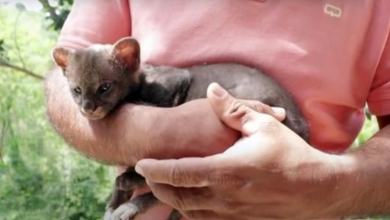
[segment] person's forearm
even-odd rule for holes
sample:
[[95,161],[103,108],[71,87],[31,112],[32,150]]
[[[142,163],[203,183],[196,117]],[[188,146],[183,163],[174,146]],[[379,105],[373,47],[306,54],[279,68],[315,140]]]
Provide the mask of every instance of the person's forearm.
[[340,188],[338,191],[343,193],[336,202],[331,205],[336,209],[339,209],[339,213],[347,217],[352,216],[377,216],[390,215],[390,162],[390,125],[389,125],[381,130],[358,150],[350,153],[344,156],[350,161],[347,168],[349,175],[345,176],[344,181],[340,181]]
[[[80,114],[75,103],[70,94],[67,84],[66,79],[58,68],[56,68],[48,74],[45,84],[46,94],[46,102],[47,114],[54,128],[65,140],[69,144],[89,157],[108,163],[121,164],[125,164],[134,163],[137,156],[134,149],[141,145],[147,148],[150,143],[146,138],[147,133],[150,129],[148,121],[131,126],[125,126],[127,121],[132,119],[132,117],[138,116],[144,112],[139,110],[136,106],[129,106],[121,109],[113,116],[109,116],[105,119],[98,121],[89,121]],[[148,117],[153,121],[155,116],[154,111],[150,111]],[[133,107],[132,114],[125,114]],[[128,135],[132,137],[130,144],[127,139]]]
[[89,121],[80,114],[69,92],[66,81],[59,69],[55,68],[47,77],[45,84],[47,107],[47,114],[54,128],[65,140],[69,144],[89,157],[111,164],[132,165],[142,158],[165,158],[189,156],[202,156],[220,152],[232,144],[238,137],[238,133],[224,126],[216,117],[206,100],[194,101],[175,108],[158,108],[125,104],[106,118],[98,121]]

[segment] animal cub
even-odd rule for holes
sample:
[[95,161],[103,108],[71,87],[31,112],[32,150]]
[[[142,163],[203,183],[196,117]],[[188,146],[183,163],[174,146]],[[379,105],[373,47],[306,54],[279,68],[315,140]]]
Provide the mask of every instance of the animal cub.
[[[140,65],[140,47],[136,39],[127,37],[117,41],[114,45],[94,45],[90,47],[73,51],[60,47],[53,49],[52,54],[53,60],[62,70],[68,82],[70,91],[74,100],[77,104],[81,114],[91,120],[98,120],[103,118],[121,103],[127,102],[164,107],[173,107],[192,100],[206,97],[207,86],[213,82],[217,82],[236,98],[257,100],[269,105],[286,108],[287,116],[283,123],[307,141],[309,130],[305,120],[289,93],[271,78],[260,71],[243,65],[231,63],[200,65],[184,68],[179,68],[164,66]],[[136,173],[130,166],[125,173],[117,177],[112,199],[108,204],[104,220],[122,220],[133,219],[139,214],[144,212],[160,202],[150,192],[130,200],[134,189],[145,185],[145,179]],[[175,209],[168,218],[168,220],[178,220],[181,216]]]

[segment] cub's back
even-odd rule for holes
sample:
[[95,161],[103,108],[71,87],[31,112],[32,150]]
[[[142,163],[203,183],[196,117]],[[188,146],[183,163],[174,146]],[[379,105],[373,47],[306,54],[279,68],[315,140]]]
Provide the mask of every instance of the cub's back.
[[205,98],[208,85],[213,82],[217,82],[219,84],[235,97],[241,99],[257,100],[269,105],[272,106],[285,108],[287,112],[287,118],[283,123],[307,141],[309,140],[309,129],[306,121],[291,95],[274,80],[272,78],[257,70],[246,66],[235,64],[211,64],[192,67],[188,69],[191,72],[193,79],[191,86],[186,97],[186,101],[190,101],[196,99]]

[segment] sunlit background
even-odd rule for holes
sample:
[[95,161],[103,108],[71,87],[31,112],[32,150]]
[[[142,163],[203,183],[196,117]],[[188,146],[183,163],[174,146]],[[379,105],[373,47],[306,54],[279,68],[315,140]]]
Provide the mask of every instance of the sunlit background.
[[[35,0],[26,0],[14,1],[0,0],[0,5],[3,6],[12,6],[17,4],[18,3],[25,6],[24,7],[28,10],[34,11],[38,11],[42,10],[43,7],[38,0],[34,1]],[[57,6],[58,2],[59,1],[48,1],[51,5],[56,6]]]

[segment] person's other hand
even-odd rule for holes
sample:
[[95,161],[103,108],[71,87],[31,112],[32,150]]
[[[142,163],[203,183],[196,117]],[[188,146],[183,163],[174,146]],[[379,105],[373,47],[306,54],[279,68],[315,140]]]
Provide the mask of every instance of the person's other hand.
[[338,176],[334,175],[335,171],[341,164],[339,156],[325,154],[311,147],[302,139],[269,114],[258,113],[250,107],[240,102],[231,103],[229,94],[218,85],[214,84],[208,88],[208,98],[216,114],[229,126],[242,132],[243,136],[238,142],[224,152],[219,154],[203,158],[189,158],[165,160],[145,159],[138,162],[135,169],[147,179],[149,185],[156,197],[180,211],[189,219],[239,219],[243,220],[274,219],[295,219],[336,217],[328,215],[326,208],[335,204],[333,194],[337,192]]
[[[225,124],[214,112],[212,107],[207,99],[202,99],[198,100],[194,100],[173,108],[157,108],[158,113],[149,120],[146,116],[142,119],[144,123],[153,126],[148,126],[148,130],[144,134],[151,134],[149,142],[139,149],[133,149],[133,153],[131,154],[135,161],[146,158],[161,159],[176,159],[186,157],[202,157],[217,154],[222,152],[235,143],[241,136],[240,132]],[[271,116],[280,121],[284,120],[286,113],[284,109],[271,107],[258,101],[237,99],[227,94],[224,101],[224,112],[228,113],[234,111],[239,105],[244,104],[254,110]],[[134,105],[127,113],[128,116],[136,113],[142,109],[145,113],[154,111],[156,108],[147,109],[147,107]],[[241,117],[239,114],[233,113],[228,117]],[[130,134],[128,138],[133,138],[134,134]],[[238,120],[230,120],[234,122]],[[133,148],[130,145],[129,149]]]

